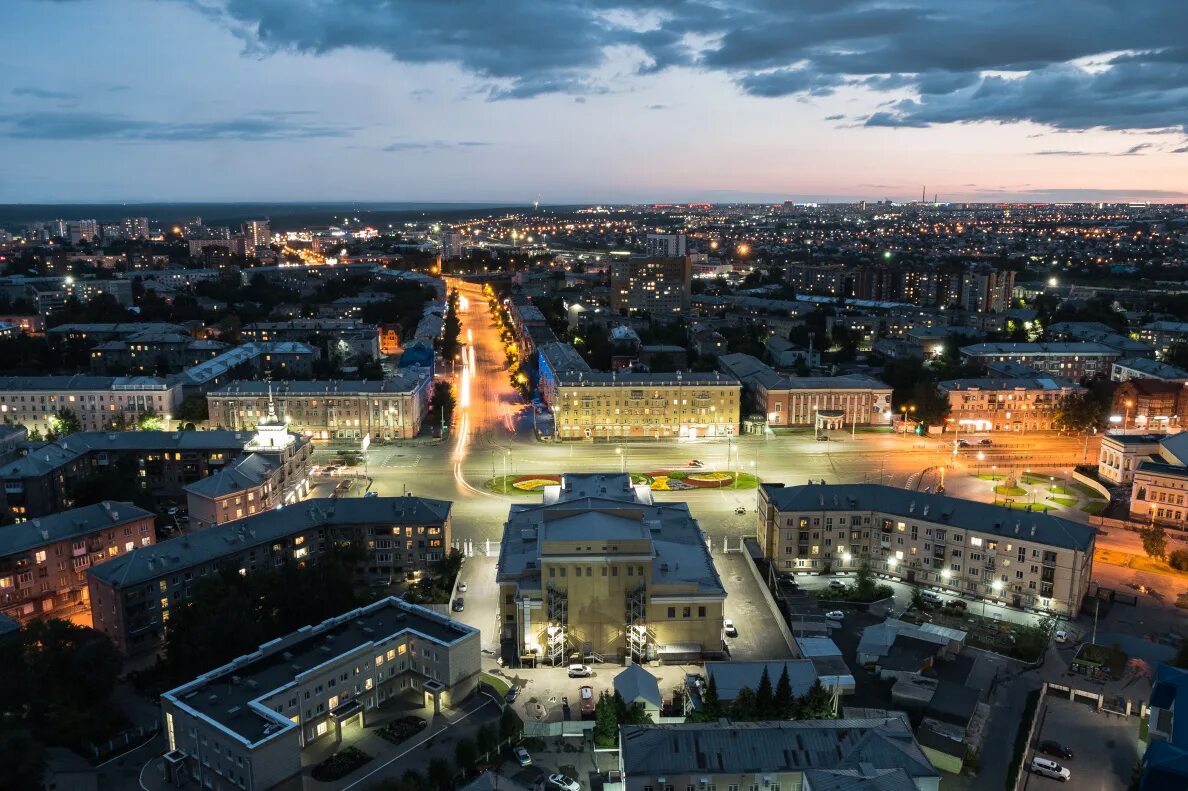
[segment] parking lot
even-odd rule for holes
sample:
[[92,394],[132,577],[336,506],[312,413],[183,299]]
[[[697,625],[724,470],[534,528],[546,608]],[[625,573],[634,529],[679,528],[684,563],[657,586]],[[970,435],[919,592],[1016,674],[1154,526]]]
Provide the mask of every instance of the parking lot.
[[738,660],[779,659],[792,658],[792,653],[781,634],[778,622],[779,614],[773,612],[767,603],[762,590],[752,573],[742,553],[716,553],[714,560],[727,593],[725,605],[725,617],[733,621],[738,631],[738,636],[727,639],[731,659]]
[[[1091,791],[1124,791],[1129,785],[1129,779],[1139,757],[1138,719],[1096,712],[1091,703],[1070,701],[1058,693],[1050,692],[1044,699],[1036,736],[1025,758],[1029,765],[1032,756],[1043,755],[1034,749],[1044,739],[1054,740],[1073,751],[1074,759],[1046,756],[1071,770],[1071,787]],[[1036,791],[1060,785],[1059,781],[1028,773],[1022,786],[1023,791]]]
[[[458,575],[458,588],[454,595],[464,600],[463,612],[451,612],[451,618],[479,629],[481,633],[481,646],[484,651],[496,652],[499,647],[498,618],[498,587],[496,581],[496,570],[497,556],[487,557],[480,554],[468,556]],[[464,593],[460,589],[464,583],[467,587]]]

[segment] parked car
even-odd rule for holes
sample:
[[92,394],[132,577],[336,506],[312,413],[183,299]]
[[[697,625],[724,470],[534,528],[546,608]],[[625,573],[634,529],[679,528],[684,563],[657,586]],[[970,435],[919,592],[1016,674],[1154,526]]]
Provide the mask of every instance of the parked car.
[[464,609],[464,600],[462,597],[458,597],[453,601],[452,608],[453,612],[462,612]]
[[1068,760],[1074,759],[1074,754],[1071,749],[1054,740],[1044,740],[1039,743],[1038,747],[1039,751],[1045,754]]
[[723,628],[727,637],[738,637],[738,632],[734,623],[731,619],[724,619],[723,624]]
[[697,467],[699,468],[704,466],[700,460],[696,459],[692,459],[688,464],[692,467]]
[[1069,639],[1068,631],[1060,629],[1062,630],[1056,630],[1055,635],[1055,642],[1062,644],[1067,643]]
[[1067,768],[1062,766],[1054,761],[1037,756],[1032,759],[1030,766],[1030,771],[1041,776],[1057,779],[1063,782],[1069,781],[1071,777],[1071,773]]
[[957,441],[957,447],[970,447],[970,441],[962,439]]
[[817,442],[818,441],[828,441],[829,437],[826,435],[820,435],[816,437]]
[[921,591],[920,598],[927,603],[933,605],[942,605],[942,599],[940,595],[933,591],[926,591]]
[[333,465],[329,465],[321,469],[321,475],[331,476],[336,475],[339,470],[337,466]]
[[592,686],[585,685],[579,688],[579,708],[583,719],[593,718],[595,711],[596,703]]
[[365,499],[366,498],[374,498],[378,497],[378,493],[374,491],[369,491],[364,494]]
[[835,590],[845,590],[847,585],[839,580],[834,579],[829,581],[828,586],[829,588]]
[[985,438],[980,440],[979,445],[984,446],[989,446],[993,445],[993,441],[989,438]]
[[580,791],[580,786],[577,781],[565,775],[557,773],[553,773],[548,776],[547,781],[547,785],[553,788],[560,789],[563,791]]
[[826,612],[824,617],[828,620],[833,621],[837,621],[839,622],[844,620],[844,612],[838,610]]
[[739,506],[735,508],[734,513],[737,515],[745,515],[747,511],[744,506]]
[[571,678],[583,678],[593,676],[593,671],[590,666],[582,664],[570,664],[568,667],[568,676]]
[[513,703],[517,698],[522,688],[516,684],[510,687],[505,695],[505,702],[509,704]]
[[467,592],[468,588],[467,583],[461,582],[458,586],[458,591],[462,593]]
[[526,749],[520,745],[514,748],[513,753],[517,761],[521,767],[532,766],[532,758]]
[[968,605],[965,601],[958,599],[951,599],[946,602],[945,606],[954,609],[963,611],[967,610]]

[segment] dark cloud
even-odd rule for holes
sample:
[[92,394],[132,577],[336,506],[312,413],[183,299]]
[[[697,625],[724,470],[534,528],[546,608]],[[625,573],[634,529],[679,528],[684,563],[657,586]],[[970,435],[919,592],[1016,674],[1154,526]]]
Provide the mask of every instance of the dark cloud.
[[17,87],[10,92],[15,96],[46,100],[68,100],[78,98],[72,93],[45,89],[34,87]]
[[662,110],[667,109],[667,106],[663,104],[651,104],[647,105],[646,109],[651,110]]
[[[680,67],[727,73],[747,94],[763,97],[826,95],[848,85],[895,95],[895,105],[869,116],[866,125],[922,127],[934,124],[1029,121],[1059,129],[1183,129],[1188,101],[1188,52],[1182,33],[1188,26],[1188,4],[1182,0],[996,0],[732,0],[728,4],[697,0],[415,0],[178,0],[222,21],[257,51],[293,51],[318,54],[349,48],[376,49],[403,63],[451,63],[487,82],[488,99],[522,99],[550,93],[586,94],[607,89],[597,74],[611,50],[634,53],[640,74]],[[1098,61],[1092,70],[1074,65],[1086,58]]]
[[116,114],[81,113],[32,113],[12,115],[0,121],[0,136],[21,139],[69,141],[103,140],[130,141],[205,141],[216,140],[271,141],[290,139],[333,138],[348,136],[354,128],[298,120],[302,112],[284,113],[191,123],[174,123],[131,119]]
[[1142,143],[1133,146],[1121,153],[1117,156],[1132,156],[1141,155],[1144,151],[1153,147],[1153,144],[1149,143]]
[[843,114],[834,114],[832,115],[826,116],[824,120],[831,121],[844,120],[846,116]]
[[461,141],[453,142],[437,140],[429,141],[399,141],[385,146],[382,150],[386,152],[425,151],[435,150],[464,149],[489,146],[489,143],[477,141]]
[[1172,150],[1171,153],[1188,153],[1188,145],[1178,148]]
[[1036,156],[1054,156],[1069,157],[1098,156],[1105,155],[1105,152],[1086,151],[1074,150],[1042,150],[1032,153]]

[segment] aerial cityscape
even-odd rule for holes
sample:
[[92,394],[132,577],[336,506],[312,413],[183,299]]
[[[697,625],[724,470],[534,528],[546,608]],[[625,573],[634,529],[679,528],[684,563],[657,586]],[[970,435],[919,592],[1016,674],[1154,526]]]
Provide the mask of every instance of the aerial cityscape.
[[850,791],[1038,791],[1057,784],[1096,791],[1188,790],[1188,94],[1183,4],[920,2],[415,2],[216,0],[15,0],[5,7],[0,110],[0,618],[0,791]]

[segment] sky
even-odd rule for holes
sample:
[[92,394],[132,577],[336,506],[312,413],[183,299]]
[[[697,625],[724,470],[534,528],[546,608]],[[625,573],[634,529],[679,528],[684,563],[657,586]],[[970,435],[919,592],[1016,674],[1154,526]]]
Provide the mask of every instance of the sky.
[[0,202],[237,201],[339,200],[543,203],[919,199],[922,188],[942,201],[1188,200],[1188,3],[1183,0],[106,0],[0,0]]

